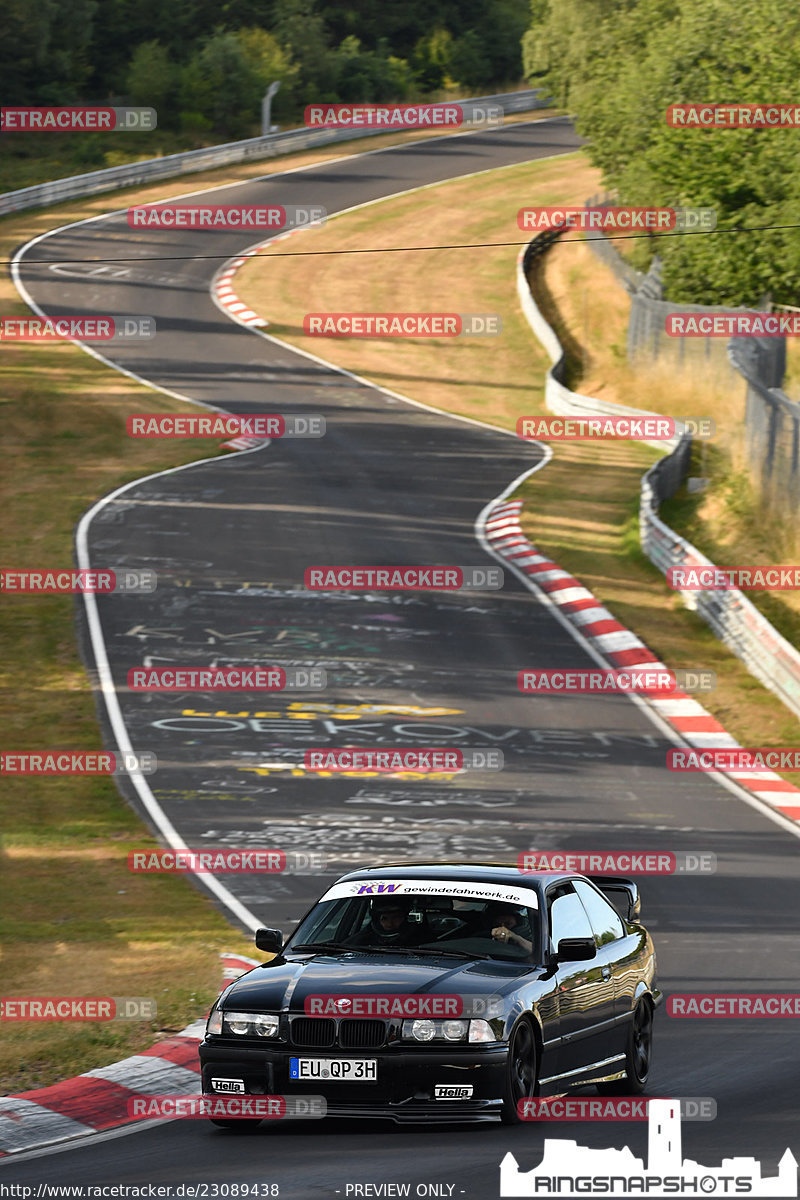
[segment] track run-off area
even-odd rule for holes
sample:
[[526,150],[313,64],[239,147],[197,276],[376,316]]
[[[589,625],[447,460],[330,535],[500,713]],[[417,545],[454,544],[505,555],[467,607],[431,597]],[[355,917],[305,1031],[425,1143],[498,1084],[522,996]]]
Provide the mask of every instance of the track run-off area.
[[[671,735],[646,704],[621,696],[525,696],[516,689],[520,669],[588,668],[596,664],[583,646],[509,569],[501,592],[313,593],[303,589],[304,571],[314,564],[444,564],[495,567],[480,538],[479,514],[528,472],[547,488],[544,451],[500,430],[416,404],[229,320],[210,295],[223,259],[248,250],[253,234],[131,230],[123,209],[40,236],[19,253],[14,272],[26,299],[48,315],[153,315],[157,336],[103,355],[112,366],[179,397],[231,412],[325,417],[325,437],[291,440],[153,475],[99,499],[78,528],[79,565],[155,569],[160,583],[152,594],[85,597],[81,634],[85,660],[102,687],[104,732],[111,747],[156,753],[158,773],[121,782],[126,796],[166,843],[196,847],[271,847],[325,856],[324,874],[205,876],[218,904],[241,926],[274,925],[287,932],[334,876],[361,865],[406,859],[512,861],[526,849],[706,851],[717,855],[717,874],[642,878],[643,919],[656,940],[661,988],[670,992],[793,992],[800,988],[795,922],[800,903],[796,836],[764,809],[702,774],[672,775],[664,762]],[[0,1183],[275,1183],[287,1200],[345,1196],[348,1184],[452,1184],[450,1196],[498,1196],[500,1160],[511,1149],[525,1171],[539,1162],[544,1137],[576,1138],[582,1146],[624,1146],[646,1159],[646,1123],[396,1128],[383,1123],[314,1121],[237,1136],[191,1120],[134,1127],[0,1162]],[[789,1020],[678,1020],[656,1013],[655,1061],[648,1092],[658,1096],[713,1096],[717,1119],[683,1124],[684,1154],[712,1167],[730,1155],[754,1155],[770,1175],[788,1144],[797,1152],[798,1043]],[[320,204],[330,214],[428,184],[572,151],[581,144],[567,119],[557,118],[378,150],[191,195],[193,204]],[[501,749],[505,769],[433,781],[323,779],[294,768],[306,749],[351,745]],[[129,692],[126,677],[132,667],[226,667],[259,662],[327,671],[325,691],[189,695]],[[433,310],[459,311],[440,278]],[[357,269],[386,269],[378,254]]]

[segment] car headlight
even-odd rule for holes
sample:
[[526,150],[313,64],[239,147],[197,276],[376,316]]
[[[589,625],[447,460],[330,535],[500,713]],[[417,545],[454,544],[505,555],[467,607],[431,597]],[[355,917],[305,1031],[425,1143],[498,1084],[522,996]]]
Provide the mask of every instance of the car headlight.
[[[402,1035],[403,1039],[421,1042],[444,1041],[453,1042],[466,1040],[470,1026],[475,1023],[467,1020],[455,1019],[408,1019],[403,1022],[402,1029]],[[493,1036],[491,1039],[482,1038],[469,1040],[494,1040]]]
[[474,1019],[469,1022],[469,1042],[474,1043],[484,1043],[493,1042],[497,1040],[489,1022],[482,1019]]
[[279,1020],[278,1015],[261,1013],[225,1012],[221,1014],[224,1020],[225,1031],[238,1036],[277,1037],[279,1029]]

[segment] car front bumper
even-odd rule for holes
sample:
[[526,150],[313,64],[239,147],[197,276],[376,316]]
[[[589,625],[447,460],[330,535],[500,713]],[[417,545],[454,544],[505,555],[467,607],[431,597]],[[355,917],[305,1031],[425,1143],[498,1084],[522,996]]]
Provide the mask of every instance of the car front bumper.
[[[285,1046],[267,1048],[240,1046],[223,1039],[202,1041],[199,1048],[204,1094],[219,1094],[211,1079],[241,1079],[248,1095],[324,1096],[328,1116],[383,1118],[398,1122],[431,1121],[445,1122],[494,1119],[501,1110],[507,1051],[506,1044],[454,1049],[448,1047],[419,1049],[410,1046],[346,1053],[332,1051],[328,1054]],[[291,1079],[289,1061],[292,1057],[315,1058],[334,1057],[377,1060],[377,1082],[369,1083],[358,1081],[339,1082]],[[436,1099],[435,1088],[439,1086],[472,1088],[471,1096],[460,1099]]]

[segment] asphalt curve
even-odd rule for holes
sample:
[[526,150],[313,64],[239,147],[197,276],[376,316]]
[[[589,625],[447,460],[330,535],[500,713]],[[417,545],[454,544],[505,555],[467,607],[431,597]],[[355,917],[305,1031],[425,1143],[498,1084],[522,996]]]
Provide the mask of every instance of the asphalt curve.
[[[257,920],[288,929],[329,878],[354,865],[405,857],[511,859],[522,849],[647,849],[714,852],[717,874],[643,879],[644,916],[656,939],[664,991],[795,991],[798,984],[796,839],[762,812],[706,778],[683,780],[665,770],[666,736],[643,710],[624,698],[567,697],[536,699],[519,695],[515,675],[522,667],[586,667],[593,661],[510,573],[501,592],[372,595],[301,594],[304,569],[320,563],[493,565],[473,536],[476,514],[517,476],[537,465],[537,451],[500,433],[407,404],[231,323],[212,303],[207,288],[219,262],[189,256],[209,253],[208,234],[190,233],[133,235],[121,213],[60,231],[26,249],[19,273],[34,302],[49,313],[153,314],[159,336],[115,355],[113,362],[166,389],[231,410],[324,415],[328,432],[322,440],[278,441],[255,453],[207,462],[135,484],[100,507],[87,528],[92,564],[157,568],[160,588],[151,595],[99,599],[99,619],[124,723],[135,749],[156,751],[161,765],[149,786],[187,845],[272,846],[327,855],[326,873],[281,877],[227,876],[223,883]],[[187,1120],[0,1165],[2,1182],[276,1182],[289,1198],[356,1195],[348,1184],[452,1184],[452,1196],[495,1197],[500,1159],[511,1148],[525,1170],[537,1164],[545,1134],[646,1154],[646,1126],[569,1125],[439,1130],[322,1122],[239,1137]],[[686,1154],[711,1167],[730,1154],[756,1155],[769,1173],[796,1136],[797,1043],[788,1021],[676,1021],[660,1010],[651,1094],[715,1097],[717,1120],[683,1125]],[[567,151],[579,144],[568,123],[555,120],[402,147],[214,191],[214,203],[317,203],[331,212],[433,181]],[[316,779],[292,770],[305,748],[347,745],[458,745],[503,750],[506,769],[447,783]],[[259,696],[133,694],[124,688],[132,666],[232,664],[259,660],[326,669],[325,692]],[[233,255],[245,248],[241,235],[218,233],[212,253]],[[168,252],[171,262],[143,261]]]

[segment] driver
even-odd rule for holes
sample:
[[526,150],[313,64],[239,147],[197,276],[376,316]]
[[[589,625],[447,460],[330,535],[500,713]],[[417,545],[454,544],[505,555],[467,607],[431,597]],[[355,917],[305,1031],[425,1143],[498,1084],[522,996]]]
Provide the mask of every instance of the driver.
[[420,924],[414,925],[407,919],[413,906],[412,897],[396,896],[372,898],[369,903],[370,917],[369,923],[363,930],[348,941],[348,945],[397,945],[404,946],[418,944],[423,938],[423,931]]
[[518,931],[522,924],[518,911],[510,905],[496,904],[489,907],[488,914],[491,924],[491,937],[503,943],[515,945],[522,949],[527,954],[531,954],[533,949],[533,943],[521,935]]

